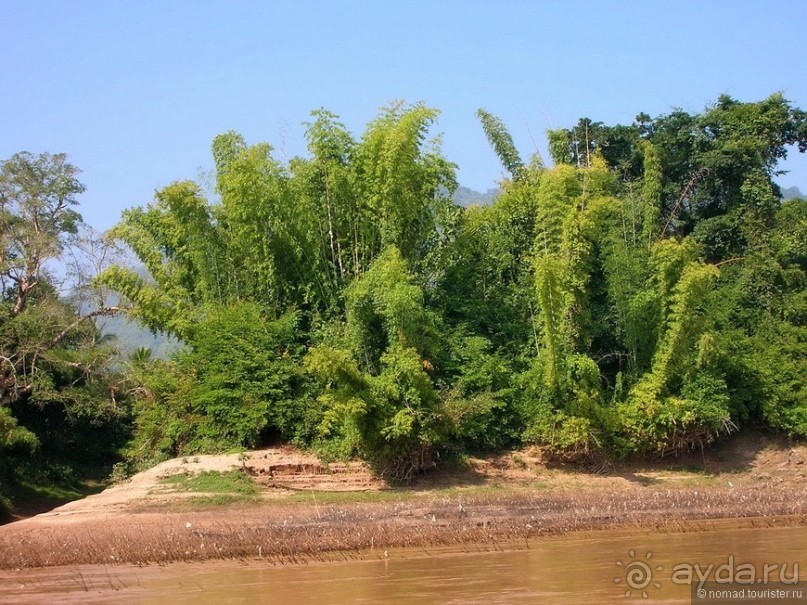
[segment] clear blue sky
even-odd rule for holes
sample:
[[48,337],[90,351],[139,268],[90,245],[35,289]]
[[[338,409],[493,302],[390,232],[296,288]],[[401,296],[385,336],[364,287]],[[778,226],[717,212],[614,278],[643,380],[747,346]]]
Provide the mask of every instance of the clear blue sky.
[[[395,99],[422,100],[443,112],[434,133],[442,132],[444,155],[460,165],[459,182],[480,191],[494,186],[503,173],[476,120],[474,110],[483,106],[505,120],[524,156],[545,147],[545,129],[572,125],[582,115],[607,123],[630,122],[640,110],[655,116],[677,107],[697,113],[723,93],[750,102],[780,90],[796,105],[807,109],[807,81],[803,47],[807,5],[803,0],[773,2],[732,0],[602,2],[400,0],[396,2],[310,1],[155,1],[3,0],[0,4],[0,83],[0,160],[22,150],[68,153],[88,188],[80,208],[87,222],[101,229],[113,225],[124,208],[149,202],[155,190],[177,179],[195,179],[212,165],[208,148],[214,135],[234,128],[251,143],[270,141],[281,159],[304,153],[303,123],[311,110],[323,106],[340,115],[357,138],[380,107]],[[807,158],[794,151],[780,183],[807,191]]]

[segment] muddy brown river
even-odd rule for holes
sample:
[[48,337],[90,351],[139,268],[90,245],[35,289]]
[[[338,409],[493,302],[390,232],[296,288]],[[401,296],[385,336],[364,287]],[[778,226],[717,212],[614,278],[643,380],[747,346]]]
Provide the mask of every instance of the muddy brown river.
[[[473,553],[433,550],[378,552],[361,561],[273,566],[259,560],[136,566],[79,566],[0,572],[0,603],[102,603],[177,604],[367,604],[380,605],[410,603],[458,604],[613,603],[807,603],[807,588],[799,599],[800,585],[792,585],[802,567],[807,581],[807,528],[735,529],[729,520],[714,531],[668,534],[615,531],[580,534],[512,546],[516,549]],[[701,577],[707,580],[704,589],[723,588],[761,590],[770,586],[794,590],[787,600],[725,600],[723,593],[710,594],[720,600],[692,600],[691,583],[698,584]]]

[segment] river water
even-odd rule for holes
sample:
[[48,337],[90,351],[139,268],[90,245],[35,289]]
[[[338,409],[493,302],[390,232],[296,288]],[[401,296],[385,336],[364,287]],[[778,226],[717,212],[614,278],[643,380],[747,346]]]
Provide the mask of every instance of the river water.
[[[683,581],[690,571],[697,585],[698,571],[714,581],[718,567],[723,566],[720,578],[745,580],[752,569],[761,581],[765,566],[788,564],[782,579],[791,582],[795,564],[804,569],[802,575],[807,581],[807,528],[735,529],[728,521],[713,531],[665,534],[615,530],[568,536],[518,545],[516,550],[467,553],[435,550],[378,552],[361,561],[274,566],[262,561],[181,563],[159,566],[83,566],[0,572],[0,603],[114,603],[215,605],[244,603],[305,605],[336,604],[510,604],[691,603],[690,586]],[[768,581],[778,581],[781,567],[768,573]],[[786,603],[807,603],[807,589],[804,598]],[[780,601],[741,601],[774,603]]]

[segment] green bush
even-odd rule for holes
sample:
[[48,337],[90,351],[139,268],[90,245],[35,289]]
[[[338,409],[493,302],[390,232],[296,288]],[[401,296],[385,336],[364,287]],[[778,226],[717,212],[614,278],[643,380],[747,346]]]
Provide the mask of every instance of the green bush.
[[255,303],[239,303],[226,306],[206,306],[192,329],[188,345],[170,361],[156,361],[145,368],[142,377],[145,384],[136,404],[137,417],[135,441],[129,451],[143,458],[218,451],[257,446],[265,434],[274,432],[285,440],[291,440],[302,423],[303,407],[301,396],[304,378],[296,358],[298,351],[295,341],[296,315],[291,313],[274,320],[267,319]]

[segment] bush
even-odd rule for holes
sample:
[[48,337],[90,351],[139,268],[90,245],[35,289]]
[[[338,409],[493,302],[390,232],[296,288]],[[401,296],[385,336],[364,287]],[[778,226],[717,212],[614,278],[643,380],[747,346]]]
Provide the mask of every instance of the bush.
[[207,306],[195,326],[187,347],[168,362],[156,361],[143,369],[144,387],[138,398],[135,441],[129,451],[142,459],[258,446],[265,434],[274,431],[285,440],[291,440],[302,421],[304,412],[302,399],[303,377],[296,359],[298,352],[295,343],[296,314],[290,313],[276,320],[267,319],[258,306],[250,303],[239,303],[227,306]]
[[734,427],[730,413],[730,403],[725,381],[720,378],[705,372],[696,375],[684,384],[681,395],[660,395],[650,374],[634,386],[625,402],[618,404],[616,408],[617,428],[617,441],[622,453],[636,452],[662,455],[675,454],[710,443],[718,434],[730,432]]

